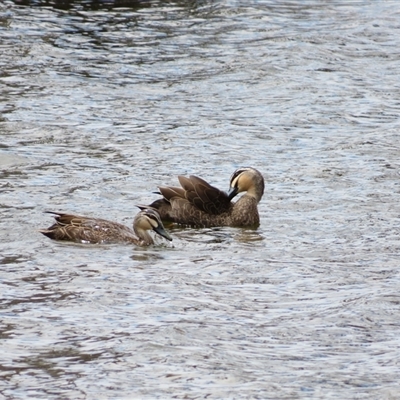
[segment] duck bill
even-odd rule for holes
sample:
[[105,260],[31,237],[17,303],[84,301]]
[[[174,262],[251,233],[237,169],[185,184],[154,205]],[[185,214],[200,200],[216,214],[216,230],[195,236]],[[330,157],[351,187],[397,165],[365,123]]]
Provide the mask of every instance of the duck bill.
[[229,191],[228,192],[228,196],[229,200],[232,200],[238,193],[238,189],[235,187],[230,187]]
[[172,241],[172,238],[162,226],[159,226],[153,229],[156,233],[170,241]]

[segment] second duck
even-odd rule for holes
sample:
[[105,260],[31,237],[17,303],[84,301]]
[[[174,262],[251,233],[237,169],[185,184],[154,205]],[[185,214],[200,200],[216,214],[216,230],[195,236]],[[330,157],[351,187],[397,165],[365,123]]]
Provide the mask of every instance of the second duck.
[[154,243],[153,239],[149,233],[151,230],[170,241],[173,240],[165,230],[159,215],[154,209],[144,209],[137,214],[133,223],[133,230],[121,224],[103,219],[86,217],[76,215],[54,212],[47,212],[55,215],[56,222],[47,229],[43,229],[38,232],[54,240],[61,240],[82,243],[88,243],[97,244],[125,242],[135,244],[141,246],[147,246]]

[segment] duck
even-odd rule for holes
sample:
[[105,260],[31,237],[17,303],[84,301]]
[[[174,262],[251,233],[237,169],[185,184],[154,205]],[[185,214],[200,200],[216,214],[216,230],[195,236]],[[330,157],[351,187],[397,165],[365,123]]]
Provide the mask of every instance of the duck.
[[[138,206],[143,209],[148,208],[157,210],[162,220],[167,222],[198,227],[230,226],[235,227],[257,227],[261,224],[257,207],[264,193],[264,177],[258,170],[252,167],[243,167],[235,170],[230,179],[230,187],[228,193],[220,190],[199,177],[192,175],[188,177],[178,176],[181,187],[158,186],[159,192],[163,197],[146,206]],[[235,196],[242,192],[246,192],[236,203],[231,201]]]
[[50,211],[45,212],[53,214],[56,221],[53,225],[46,229],[39,230],[39,232],[53,240],[59,240],[83,243],[99,244],[125,242],[141,246],[148,246],[155,243],[149,231],[153,230],[159,235],[172,242],[172,239],[165,229],[158,212],[153,209],[142,209],[135,217],[133,223],[133,230],[122,224],[98,218],[93,218],[69,214]]

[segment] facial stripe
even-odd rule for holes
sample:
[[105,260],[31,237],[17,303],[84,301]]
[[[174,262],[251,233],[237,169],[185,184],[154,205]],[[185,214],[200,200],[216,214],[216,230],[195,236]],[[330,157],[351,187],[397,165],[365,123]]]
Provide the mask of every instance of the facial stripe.
[[239,176],[243,173],[249,170],[251,168],[241,168],[237,170],[233,173],[233,174],[230,181],[230,186],[233,187],[237,187],[238,179],[239,181]]
[[159,224],[157,220],[158,219],[155,219],[152,215],[146,214],[146,217],[149,223],[152,228],[157,228]]

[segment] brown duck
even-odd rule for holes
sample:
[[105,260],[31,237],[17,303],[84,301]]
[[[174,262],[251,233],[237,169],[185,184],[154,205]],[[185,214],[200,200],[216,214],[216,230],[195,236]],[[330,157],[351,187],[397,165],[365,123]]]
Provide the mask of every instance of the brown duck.
[[168,240],[173,240],[165,230],[163,224],[157,211],[150,209],[145,209],[136,214],[133,224],[133,230],[121,224],[103,219],[93,218],[54,212],[48,212],[54,214],[56,222],[47,229],[40,230],[41,233],[50,238],[56,240],[63,240],[82,243],[91,243],[95,244],[125,242],[131,243],[142,246],[147,246],[154,243],[153,239],[149,233],[150,229]]
[[[182,187],[158,187],[163,198],[155,201],[149,206],[159,212],[162,220],[186,225],[206,227],[221,226],[254,227],[259,226],[259,215],[257,206],[264,193],[264,178],[258,170],[250,167],[236,169],[230,179],[230,188],[228,194],[212,186],[202,179],[195,176],[177,176]],[[235,203],[230,201],[240,192],[247,192]]]

